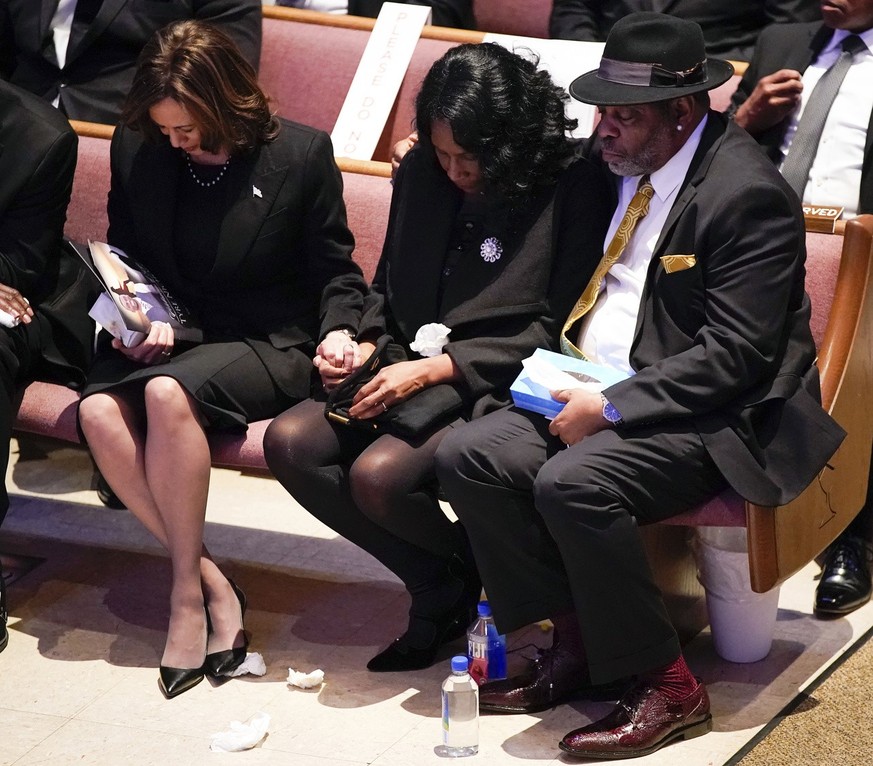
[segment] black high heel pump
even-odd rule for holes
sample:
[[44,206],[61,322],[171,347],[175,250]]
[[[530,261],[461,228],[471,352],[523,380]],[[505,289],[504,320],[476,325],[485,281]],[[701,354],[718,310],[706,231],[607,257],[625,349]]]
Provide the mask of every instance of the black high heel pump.
[[215,678],[230,676],[242,663],[246,658],[249,641],[249,637],[244,628],[244,618],[247,605],[247,600],[245,594],[232,580],[228,580],[238,600],[240,607],[240,623],[244,642],[242,646],[207,654],[205,658],[204,669],[209,676]]
[[[204,662],[199,668],[177,668],[160,665],[158,683],[162,692],[167,699],[175,697],[192,688],[202,681],[205,676],[206,660],[206,649],[204,646]],[[208,612],[206,614],[208,625]]]

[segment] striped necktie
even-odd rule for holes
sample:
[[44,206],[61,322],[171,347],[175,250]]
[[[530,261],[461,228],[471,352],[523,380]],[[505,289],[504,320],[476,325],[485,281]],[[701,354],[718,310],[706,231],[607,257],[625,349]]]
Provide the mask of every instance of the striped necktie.
[[568,339],[568,332],[593,306],[598,296],[603,279],[611,267],[621,256],[632,236],[637,224],[648,212],[650,201],[654,193],[654,189],[649,180],[649,176],[645,175],[641,178],[637,189],[615,233],[588,284],[575,305],[563,327],[560,339],[561,351],[565,355],[584,359],[584,354]]
[[824,127],[829,111],[840,89],[841,84],[852,64],[854,55],[867,47],[864,42],[858,35],[851,35],[842,40],[842,51],[834,64],[824,73],[815,86],[804,109],[780,172],[802,200],[814,159],[817,152]]

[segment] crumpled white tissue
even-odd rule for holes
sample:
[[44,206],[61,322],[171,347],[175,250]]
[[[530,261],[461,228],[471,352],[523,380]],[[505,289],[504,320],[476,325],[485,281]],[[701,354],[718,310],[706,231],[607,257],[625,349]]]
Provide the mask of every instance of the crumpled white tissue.
[[295,686],[304,689],[314,688],[321,685],[324,681],[324,674],[323,670],[319,669],[314,670],[309,673],[304,673],[290,667],[287,682],[289,686]]
[[410,348],[424,357],[431,357],[439,355],[443,352],[443,348],[448,342],[448,337],[452,329],[441,323],[429,323],[422,326],[417,330],[414,341],[410,343]]
[[214,734],[209,748],[214,752],[238,752],[250,749],[256,746],[265,736],[271,719],[270,715],[264,712],[258,712],[246,722],[232,721],[229,730]]
[[259,676],[264,676],[266,673],[266,666],[263,656],[257,652],[249,652],[242,663],[231,673],[231,677],[236,677],[248,674]]

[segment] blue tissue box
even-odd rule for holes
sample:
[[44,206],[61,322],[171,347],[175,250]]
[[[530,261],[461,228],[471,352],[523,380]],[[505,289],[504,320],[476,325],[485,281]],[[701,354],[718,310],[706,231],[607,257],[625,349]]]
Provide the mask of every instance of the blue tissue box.
[[[539,358],[560,370],[567,372],[587,382],[595,384],[602,390],[628,377],[623,372],[588,361],[578,359],[543,349],[536,349],[532,358]],[[566,404],[553,399],[548,388],[530,379],[527,370],[523,369],[511,386],[510,391],[515,406],[544,415],[548,418],[552,418],[562,410]]]

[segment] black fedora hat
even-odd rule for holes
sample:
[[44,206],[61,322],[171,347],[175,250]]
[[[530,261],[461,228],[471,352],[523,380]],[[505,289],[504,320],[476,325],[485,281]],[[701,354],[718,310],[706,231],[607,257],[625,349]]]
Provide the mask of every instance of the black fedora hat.
[[701,28],[697,23],[662,13],[639,12],[622,17],[613,27],[608,36],[599,68],[574,79],[569,88],[570,96],[582,102],[603,106],[657,102],[715,88],[728,80],[733,74],[733,66],[725,60],[707,59]]

